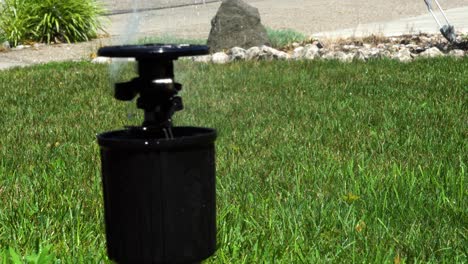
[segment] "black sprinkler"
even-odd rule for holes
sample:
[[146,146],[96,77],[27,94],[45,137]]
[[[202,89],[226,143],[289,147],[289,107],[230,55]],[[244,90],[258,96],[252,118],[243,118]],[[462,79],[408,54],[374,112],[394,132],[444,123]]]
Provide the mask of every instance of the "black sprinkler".
[[100,49],[97,55],[108,57],[134,57],[138,64],[138,77],[128,82],[115,84],[115,98],[124,101],[130,101],[136,98],[137,107],[144,111],[144,120],[141,126],[103,133],[97,136],[101,151],[103,192],[104,196],[107,249],[109,258],[118,263],[198,263],[212,255],[216,249],[215,163],[214,142],[216,138],[216,131],[210,128],[190,127],[173,127],[172,118],[175,112],[183,109],[182,99],[177,95],[183,86],[174,81],[173,61],[183,56],[206,55],[209,51],[208,46],[151,44],[105,47]]

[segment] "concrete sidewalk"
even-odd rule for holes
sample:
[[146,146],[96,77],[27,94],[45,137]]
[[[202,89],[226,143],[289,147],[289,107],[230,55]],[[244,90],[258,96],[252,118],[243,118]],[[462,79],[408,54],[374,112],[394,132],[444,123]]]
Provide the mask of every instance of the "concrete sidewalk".
[[[320,38],[335,38],[358,37],[368,36],[374,34],[374,35],[395,36],[407,34],[422,33],[440,33],[439,28],[432,15],[428,14],[419,16],[381,23],[372,23],[359,25],[355,28],[350,28],[341,30],[315,33],[311,35]],[[445,10],[451,24],[454,25],[456,31],[459,32],[468,33],[468,6],[466,7],[456,8],[448,10]],[[440,20],[443,21],[441,13],[436,13]]]
[[0,59],[1,57],[0,64],[0,70],[5,69],[16,67],[28,66],[31,64],[23,62],[16,59],[7,58],[0,55]]

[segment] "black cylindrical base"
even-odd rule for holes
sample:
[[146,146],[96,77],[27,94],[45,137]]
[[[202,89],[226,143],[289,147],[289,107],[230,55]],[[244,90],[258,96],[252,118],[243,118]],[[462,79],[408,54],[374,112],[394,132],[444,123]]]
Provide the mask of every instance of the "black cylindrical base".
[[131,130],[112,131],[98,135],[98,142],[101,148],[102,174],[104,197],[107,246],[109,258],[119,263],[190,263],[199,262],[214,254],[216,247],[215,165],[215,156],[214,143],[216,136],[215,130],[205,128],[177,127],[173,129],[174,139],[159,139]]

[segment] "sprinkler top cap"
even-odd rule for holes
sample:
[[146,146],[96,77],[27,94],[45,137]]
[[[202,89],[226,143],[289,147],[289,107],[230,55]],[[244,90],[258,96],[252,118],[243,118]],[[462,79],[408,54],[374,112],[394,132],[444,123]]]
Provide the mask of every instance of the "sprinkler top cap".
[[178,57],[189,56],[205,55],[209,53],[209,47],[204,45],[178,44],[145,44],[143,45],[131,45],[111,46],[103,47],[98,50],[98,55],[105,57],[136,58],[137,60],[142,59],[177,59]]

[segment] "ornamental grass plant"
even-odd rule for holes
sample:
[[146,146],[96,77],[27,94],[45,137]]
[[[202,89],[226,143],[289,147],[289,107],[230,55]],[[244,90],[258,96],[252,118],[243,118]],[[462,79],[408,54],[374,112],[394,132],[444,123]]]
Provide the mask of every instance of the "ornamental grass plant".
[[99,30],[102,30],[100,16],[104,14],[104,8],[95,0],[84,0],[80,1],[66,0],[45,0],[41,1],[29,0],[6,0],[1,4],[0,11],[0,32],[4,32],[5,37],[14,46],[26,42],[43,42],[47,43],[56,42],[75,42],[86,41],[96,37]]
[[11,43],[11,45],[16,46],[22,41],[32,38],[32,34],[33,23],[30,9],[31,5],[27,4],[27,0],[6,0],[2,3],[0,3],[0,35]]

